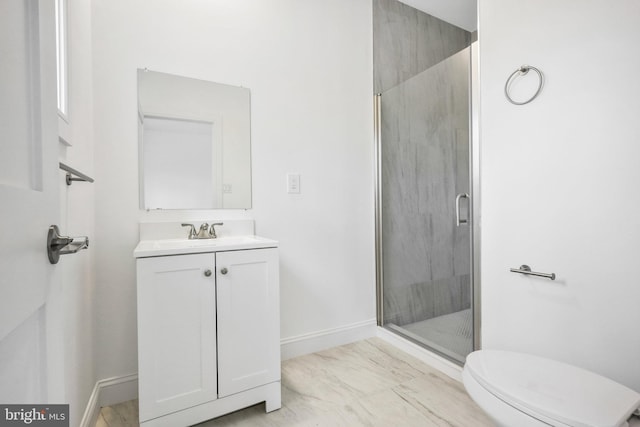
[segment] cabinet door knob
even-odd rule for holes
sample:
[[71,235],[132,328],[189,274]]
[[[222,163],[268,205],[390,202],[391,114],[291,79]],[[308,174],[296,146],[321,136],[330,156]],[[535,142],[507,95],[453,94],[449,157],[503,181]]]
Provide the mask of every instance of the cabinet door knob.
[[206,277],[210,277],[212,273],[210,269],[206,269],[208,270],[205,270],[204,274]]
[[226,267],[222,267],[224,268],[221,268],[220,272],[221,274],[226,275],[228,273],[228,269]]

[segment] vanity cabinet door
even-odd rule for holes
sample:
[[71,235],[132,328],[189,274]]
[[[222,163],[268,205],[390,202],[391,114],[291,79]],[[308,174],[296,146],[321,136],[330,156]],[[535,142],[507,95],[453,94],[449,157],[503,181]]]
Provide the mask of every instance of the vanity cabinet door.
[[272,382],[280,380],[280,346],[278,254],[277,248],[239,251],[218,252],[216,260],[218,321],[218,339],[219,397],[223,397]]
[[139,412],[141,422],[216,399],[216,327],[215,280],[215,254],[192,254],[187,255],[141,258],[137,259],[138,303]]

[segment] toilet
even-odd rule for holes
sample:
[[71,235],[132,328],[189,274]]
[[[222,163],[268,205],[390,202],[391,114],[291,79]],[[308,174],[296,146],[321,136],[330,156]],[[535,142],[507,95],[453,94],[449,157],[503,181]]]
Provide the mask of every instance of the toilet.
[[497,426],[512,427],[568,426],[575,427],[633,427],[640,426],[640,394],[622,385],[600,375],[560,362],[528,354],[495,350],[479,350],[468,355],[463,372],[463,383],[470,396],[493,420]]

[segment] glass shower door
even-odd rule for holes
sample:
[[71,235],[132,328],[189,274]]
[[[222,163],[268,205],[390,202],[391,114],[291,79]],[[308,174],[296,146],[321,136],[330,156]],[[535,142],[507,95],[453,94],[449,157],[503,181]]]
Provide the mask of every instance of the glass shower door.
[[382,325],[461,364],[473,348],[471,235],[470,186],[470,48],[466,48],[380,95],[379,122],[378,248],[379,274],[382,284],[379,300]]

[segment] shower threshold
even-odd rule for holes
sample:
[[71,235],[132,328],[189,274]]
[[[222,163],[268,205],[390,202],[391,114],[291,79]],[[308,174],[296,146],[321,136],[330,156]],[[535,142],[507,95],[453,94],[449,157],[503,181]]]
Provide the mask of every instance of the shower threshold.
[[390,323],[384,325],[388,329],[441,355],[461,365],[463,365],[468,354],[473,351],[472,336],[472,322],[471,309],[466,309],[460,311],[400,326]]

